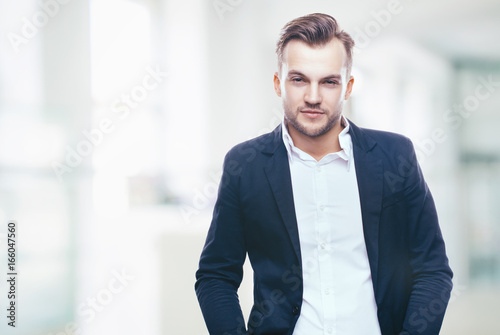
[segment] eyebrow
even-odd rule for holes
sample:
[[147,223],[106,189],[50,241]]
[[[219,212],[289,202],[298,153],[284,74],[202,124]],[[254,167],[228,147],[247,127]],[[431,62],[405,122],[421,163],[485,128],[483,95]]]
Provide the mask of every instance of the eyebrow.
[[[340,74],[330,74],[325,77],[321,78],[321,80],[330,79],[334,79],[341,80],[342,78]],[[308,78],[307,77],[307,76],[301,72],[297,70],[290,70],[287,77],[288,77],[292,75],[296,75],[300,76]]]

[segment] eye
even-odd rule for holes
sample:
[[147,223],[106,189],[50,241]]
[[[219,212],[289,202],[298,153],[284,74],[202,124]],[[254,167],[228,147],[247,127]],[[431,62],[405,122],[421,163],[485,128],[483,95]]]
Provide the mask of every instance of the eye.
[[325,83],[329,85],[338,85],[339,83],[338,81],[332,80],[327,80]]
[[296,77],[292,78],[292,81],[295,82],[302,82],[303,80],[303,79],[299,77]]

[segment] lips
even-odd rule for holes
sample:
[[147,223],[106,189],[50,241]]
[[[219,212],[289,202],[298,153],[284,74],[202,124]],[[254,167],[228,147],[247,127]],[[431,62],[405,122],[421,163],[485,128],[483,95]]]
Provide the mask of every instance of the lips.
[[313,110],[305,109],[300,111],[303,115],[309,118],[313,119],[321,117],[324,113],[322,111],[318,110]]

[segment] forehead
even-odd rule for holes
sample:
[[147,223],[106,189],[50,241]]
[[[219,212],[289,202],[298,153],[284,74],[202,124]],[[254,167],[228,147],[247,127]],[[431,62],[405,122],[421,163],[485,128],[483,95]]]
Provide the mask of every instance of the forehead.
[[338,39],[334,39],[322,46],[311,46],[300,40],[291,40],[285,47],[283,55],[283,64],[289,69],[304,71],[304,73],[311,72],[331,72],[340,73],[345,67],[347,56],[343,45]]

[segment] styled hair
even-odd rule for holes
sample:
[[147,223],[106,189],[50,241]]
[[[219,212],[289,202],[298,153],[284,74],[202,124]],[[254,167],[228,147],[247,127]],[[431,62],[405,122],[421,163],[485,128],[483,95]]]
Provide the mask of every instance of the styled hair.
[[346,60],[347,76],[351,74],[353,48],[355,43],[349,34],[339,28],[337,22],[332,16],[321,13],[314,13],[297,18],[289,22],[282,28],[279,39],[277,43],[276,52],[278,59],[278,65],[279,73],[281,74],[284,50],[287,44],[292,40],[299,40],[304,42],[308,45],[313,47],[320,46],[324,46],[334,38],[340,41],[344,46],[346,54]]

